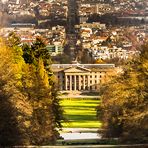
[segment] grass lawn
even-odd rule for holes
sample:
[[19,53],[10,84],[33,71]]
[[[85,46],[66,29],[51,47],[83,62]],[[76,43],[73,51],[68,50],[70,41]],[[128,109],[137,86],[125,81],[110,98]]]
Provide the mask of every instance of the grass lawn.
[[94,99],[72,98],[74,99],[70,98],[72,99],[62,99],[61,104],[63,106],[65,114],[64,112],[64,114],[65,118],[69,121],[68,122],[64,122],[63,125],[66,128],[96,128],[101,127],[101,123],[96,117],[96,106],[98,106],[100,102],[100,100],[94,98]]

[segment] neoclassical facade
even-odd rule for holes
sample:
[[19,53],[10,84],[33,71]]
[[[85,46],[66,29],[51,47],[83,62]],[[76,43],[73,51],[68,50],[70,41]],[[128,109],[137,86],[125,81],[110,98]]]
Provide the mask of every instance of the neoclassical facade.
[[95,91],[99,90],[101,84],[106,82],[109,76],[110,76],[114,73],[115,69],[115,65],[113,64],[52,64],[51,68],[53,72],[57,78],[59,86],[61,91]]

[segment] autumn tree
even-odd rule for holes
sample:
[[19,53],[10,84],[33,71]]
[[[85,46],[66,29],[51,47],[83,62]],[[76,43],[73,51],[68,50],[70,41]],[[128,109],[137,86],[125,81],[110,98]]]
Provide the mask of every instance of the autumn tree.
[[30,143],[33,145],[48,145],[55,142],[56,138],[56,132],[54,132],[55,128],[55,125],[53,119],[54,117],[52,113],[52,107],[51,93],[49,84],[48,80],[48,76],[44,67],[42,59],[39,59],[39,61],[38,66],[30,65],[24,69],[27,72],[23,75],[22,79],[23,85],[23,91],[26,96],[28,96],[33,111],[30,120],[29,129],[28,127],[27,131],[30,141]]
[[25,128],[25,119],[27,116],[26,112],[30,111],[29,105],[27,103],[23,103],[26,101],[26,97],[19,91],[18,86],[20,85],[19,80],[20,72],[19,65],[20,67],[18,60],[16,61],[14,53],[12,49],[6,46],[5,45],[1,39],[0,44],[0,94],[0,145],[4,147],[4,146],[8,146],[21,145],[28,144],[28,138],[26,137]]
[[103,123],[104,123],[104,127],[106,131],[103,136],[112,137],[119,137],[120,141],[126,143],[130,142],[137,143],[146,143],[148,138],[148,124],[147,126],[148,120],[148,43],[141,47],[140,55],[132,60],[126,63],[121,74],[115,78],[109,83],[102,87],[102,103],[101,107]]

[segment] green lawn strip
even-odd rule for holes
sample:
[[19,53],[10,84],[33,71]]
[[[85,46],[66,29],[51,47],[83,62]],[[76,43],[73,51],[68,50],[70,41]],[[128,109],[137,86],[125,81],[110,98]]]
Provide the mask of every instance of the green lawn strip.
[[85,99],[79,98],[81,99],[77,99],[73,98],[75,99],[62,99],[61,102],[62,107],[63,105],[64,111],[64,115],[68,122],[61,124],[65,127],[80,128],[97,128],[101,127],[101,123],[96,117],[96,107],[99,105],[100,101],[101,100],[95,99]]

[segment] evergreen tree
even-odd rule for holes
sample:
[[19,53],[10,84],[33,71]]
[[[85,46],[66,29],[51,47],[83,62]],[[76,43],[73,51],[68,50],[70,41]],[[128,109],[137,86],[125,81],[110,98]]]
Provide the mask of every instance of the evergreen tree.
[[[40,144],[40,145],[44,144],[48,144],[55,141],[58,134],[57,135],[56,127],[61,127],[61,120],[63,119],[62,112],[63,112],[59,102],[57,90],[55,86],[56,85],[53,79],[52,73],[50,69],[51,59],[50,61],[50,56],[48,51],[45,47],[45,45],[41,38],[37,38],[36,42],[30,47],[25,45],[23,48],[24,53],[23,56],[25,60],[25,62],[29,64],[32,68],[33,70],[31,74],[29,74],[30,77],[30,75],[34,76],[30,79],[34,81],[31,85],[31,92],[32,94],[26,89],[32,101],[32,104],[36,103],[37,107],[35,109],[33,104],[33,120],[32,127],[31,131],[32,131],[32,133],[36,134],[32,137],[36,137],[32,143],[35,144]],[[37,129],[39,130],[33,131],[32,130]],[[40,120],[41,124],[38,124]],[[27,88],[26,85],[25,88]]]

